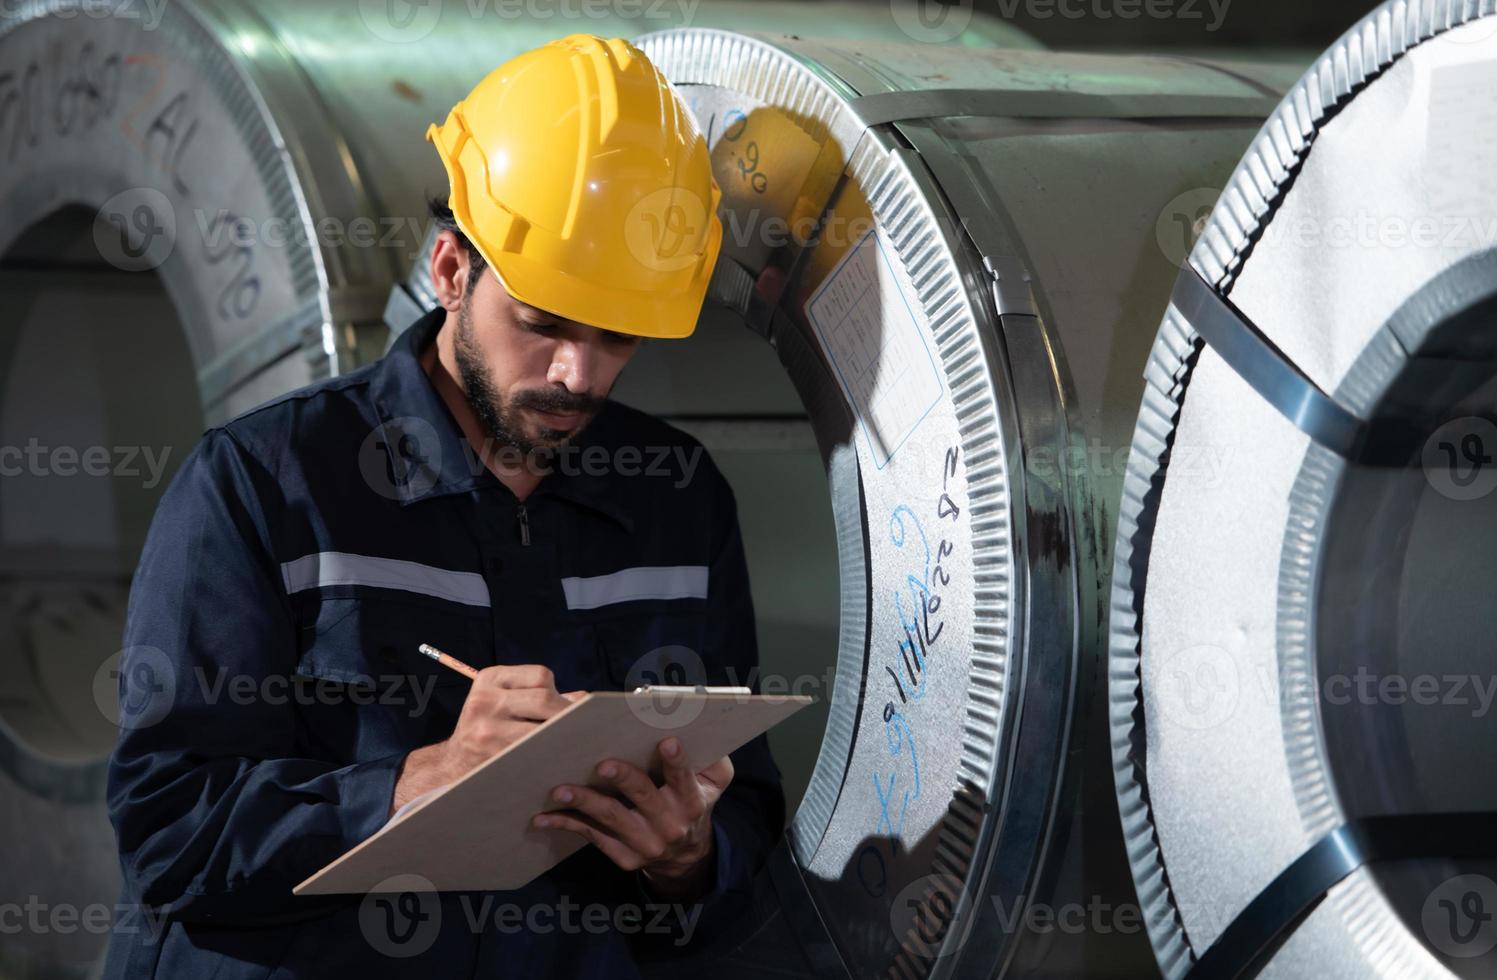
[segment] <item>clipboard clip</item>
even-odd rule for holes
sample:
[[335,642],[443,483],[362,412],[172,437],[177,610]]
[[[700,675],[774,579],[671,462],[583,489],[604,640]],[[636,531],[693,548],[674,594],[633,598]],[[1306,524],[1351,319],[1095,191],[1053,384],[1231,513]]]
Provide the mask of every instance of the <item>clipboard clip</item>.
[[647,685],[635,687],[633,694],[717,694],[752,695],[751,688],[743,686],[670,685]]

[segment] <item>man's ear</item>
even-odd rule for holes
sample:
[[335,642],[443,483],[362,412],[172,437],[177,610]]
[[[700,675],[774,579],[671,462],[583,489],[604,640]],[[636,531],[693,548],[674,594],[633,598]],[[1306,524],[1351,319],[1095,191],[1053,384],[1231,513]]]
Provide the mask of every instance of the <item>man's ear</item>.
[[438,235],[431,252],[429,270],[435,294],[442,307],[450,312],[459,312],[463,297],[473,284],[468,281],[471,271],[466,250],[451,231],[443,230]]

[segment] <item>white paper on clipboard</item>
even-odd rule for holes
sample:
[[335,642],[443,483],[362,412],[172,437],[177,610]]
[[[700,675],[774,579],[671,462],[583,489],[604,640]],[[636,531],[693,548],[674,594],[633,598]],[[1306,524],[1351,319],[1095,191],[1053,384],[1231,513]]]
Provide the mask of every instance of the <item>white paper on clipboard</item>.
[[421,877],[437,890],[506,890],[522,887],[586,844],[579,836],[559,829],[536,830],[530,823],[535,812],[561,808],[549,796],[557,784],[598,784],[593,768],[606,758],[619,759],[648,770],[656,768],[658,742],[671,735],[679,738],[690,761],[704,768],[812,702],[809,697],[686,693],[652,694],[596,692],[586,695],[456,782],[416,798],[379,830],[295,887],[296,895],[409,891],[412,874]]

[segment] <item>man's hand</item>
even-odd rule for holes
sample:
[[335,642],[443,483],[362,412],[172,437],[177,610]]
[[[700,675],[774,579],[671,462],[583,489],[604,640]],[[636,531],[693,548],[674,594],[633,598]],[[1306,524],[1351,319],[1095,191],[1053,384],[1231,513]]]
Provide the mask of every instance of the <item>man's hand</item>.
[[393,795],[391,812],[423,793],[455,781],[561,711],[584,692],[557,693],[552,672],[542,665],[495,666],[480,670],[465,701],[452,735],[445,741],[413,750],[405,759]]
[[624,871],[641,871],[652,892],[664,898],[695,898],[710,887],[715,851],[711,816],[714,805],[733,778],[733,764],[726,755],[698,773],[682,751],[679,739],[672,737],[659,742],[666,780],[658,788],[646,772],[620,760],[604,760],[595,770],[599,778],[633,806],[592,787],[565,784],[553,788],[552,799],[570,808],[535,815],[535,827],[567,829],[584,837]]

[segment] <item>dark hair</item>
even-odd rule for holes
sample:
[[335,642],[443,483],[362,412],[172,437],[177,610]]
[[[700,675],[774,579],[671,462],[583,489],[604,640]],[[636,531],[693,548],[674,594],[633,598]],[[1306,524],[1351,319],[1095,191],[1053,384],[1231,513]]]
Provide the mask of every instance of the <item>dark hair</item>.
[[448,199],[446,195],[429,197],[428,202],[429,209],[433,221],[440,229],[452,232],[467,252],[473,277],[480,275],[486,267],[485,259],[475,246],[458,226],[452,211],[448,206]]

